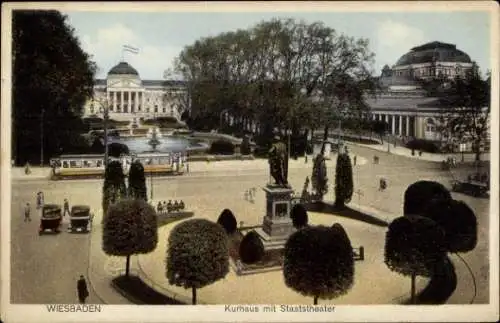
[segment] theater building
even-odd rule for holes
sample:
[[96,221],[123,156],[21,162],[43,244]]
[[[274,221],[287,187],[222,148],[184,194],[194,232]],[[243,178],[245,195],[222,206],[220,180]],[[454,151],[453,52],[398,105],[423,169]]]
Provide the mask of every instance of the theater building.
[[388,122],[390,134],[397,136],[440,141],[444,141],[448,139],[443,137],[438,129],[440,113],[441,109],[438,98],[427,96],[418,79],[428,80],[438,78],[451,79],[457,76],[464,76],[471,71],[474,65],[469,56],[454,45],[440,42],[432,42],[412,48],[409,52],[403,55],[392,67],[384,66],[379,81],[382,89],[376,98],[367,98],[367,102],[371,109],[371,118],[375,120],[382,120]]
[[181,96],[187,95],[183,82],[171,80],[142,80],[136,70],[126,62],[121,62],[109,70],[106,79],[97,79],[94,86],[94,99],[88,101],[85,106],[85,116],[102,116],[103,107],[107,105],[109,112],[109,118],[116,120],[148,119],[167,116],[174,117],[179,120],[184,107],[182,101],[186,99]]

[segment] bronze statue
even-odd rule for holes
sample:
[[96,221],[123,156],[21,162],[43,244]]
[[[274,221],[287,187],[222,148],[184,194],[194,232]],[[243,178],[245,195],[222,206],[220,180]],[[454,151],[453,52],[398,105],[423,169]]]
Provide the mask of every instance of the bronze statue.
[[273,145],[269,152],[269,157],[268,161],[270,166],[270,173],[274,180],[276,185],[287,187],[288,185],[287,177],[288,169],[288,156],[286,146],[283,142],[281,142],[279,137],[275,137],[276,142]]

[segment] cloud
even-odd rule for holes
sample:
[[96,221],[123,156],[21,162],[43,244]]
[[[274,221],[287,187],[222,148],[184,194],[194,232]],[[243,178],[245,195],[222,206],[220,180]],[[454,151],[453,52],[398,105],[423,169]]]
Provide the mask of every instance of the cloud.
[[375,44],[377,56],[376,59],[379,73],[383,65],[387,64],[391,66],[403,55],[408,52],[411,48],[422,44],[429,40],[421,29],[396,21],[388,19],[378,24],[376,31],[376,39]]
[[87,34],[81,37],[82,48],[88,53],[93,56],[93,60],[97,63],[99,69],[96,77],[104,78],[110,68],[117,64],[122,59],[122,49],[123,45],[128,45],[139,48],[139,54],[135,55],[127,52],[123,53],[123,58],[138,71],[142,79],[162,79],[164,70],[171,68],[174,59],[178,55],[183,48],[153,44],[144,42],[139,35],[130,28],[123,24],[118,23],[113,25],[98,29],[96,33],[91,35]]

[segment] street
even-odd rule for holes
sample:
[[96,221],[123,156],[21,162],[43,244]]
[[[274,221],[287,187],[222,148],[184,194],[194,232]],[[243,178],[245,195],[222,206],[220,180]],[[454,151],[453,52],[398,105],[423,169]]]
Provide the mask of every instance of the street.
[[[35,200],[36,192],[43,191],[45,195],[45,203],[63,204],[64,198],[68,198],[70,205],[81,204],[89,205],[94,212],[100,209],[101,199],[102,179],[73,181],[50,181],[46,180],[16,181],[12,182],[11,223],[11,302],[27,304],[52,303],[71,303],[77,301],[76,282],[80,275],[87,275],[89,263],[89,236],[85,234],[71,234],[66,232],[68,217],[64,219],[62,232],[57,235],[38,235],[40,214],[35,208]],[[390,213],[397,217],[402,215],[404,192],[407,186],[416,181],[425,179],[438,181],[448,186],[450,174],[439,169],[439,165],[394,155],[378,153],[366,148],[349,146],[350,154],[366,158],[367,164],[354,166],[354,190],[363,192],[360,198],[355,194],[351,202]],[[243,201],[244,190],[255,186],[258,190],[257,198],[264,198],[259,189],[269,181],[268,168],[265,169],[235,169],[195,172],[176,177],[153,178],[154,200],[184,200],[187,209],[201,201],[210,201],[210,197],[214,198],[213,205],[207,205],[206,212],[221,212],[225,198],[228,208],[250,202]],[[454,198],[465,201],[476,213],[478,220],[478,244],[475,250],[463,256],[471,267],[477,279],[478,289],[477,303],[488,301],[488,275],[489,199],[476,198],[453,193]],[[302,190],[306,176],[311,176],[312,168],[312,160],[302,167],[289,170],[289,180],[298,195]],[[329,178],[329,191],[324,200],[333,200],[335,177],[335,158],[327,162]],[[27,201],[32,205],[32,222],[24,223],[23,207]],[[388,182],[388,188],[382,192],[378,190],[379,180],[383,176]],[[102,303],[89,286],[90,295],[88,303]],[[380,157],[380,164],[376,165],[372,163],[374,153]],[[146,173],[146,181],[149,198],[150,194],[150,178]],[[256,225],[264,214],[254,214]]]

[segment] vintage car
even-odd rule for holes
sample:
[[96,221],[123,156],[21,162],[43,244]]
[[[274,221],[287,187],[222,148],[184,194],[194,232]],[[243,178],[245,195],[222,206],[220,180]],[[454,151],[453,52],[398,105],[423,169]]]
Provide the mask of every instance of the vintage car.
[[54,204],[47,204],[42,207],[42,213],[39,230],[39,235],[47,232],[58,233],[60,232],[60,228],[62,219],[62,215],[61,206]]
[[85,205],[75,205],[71,207],[70,222],[68,229],[68,232],[72,233],[77,232],[88,233],[91,229],[92,217],[93,217],[90,211],[90,207]]

